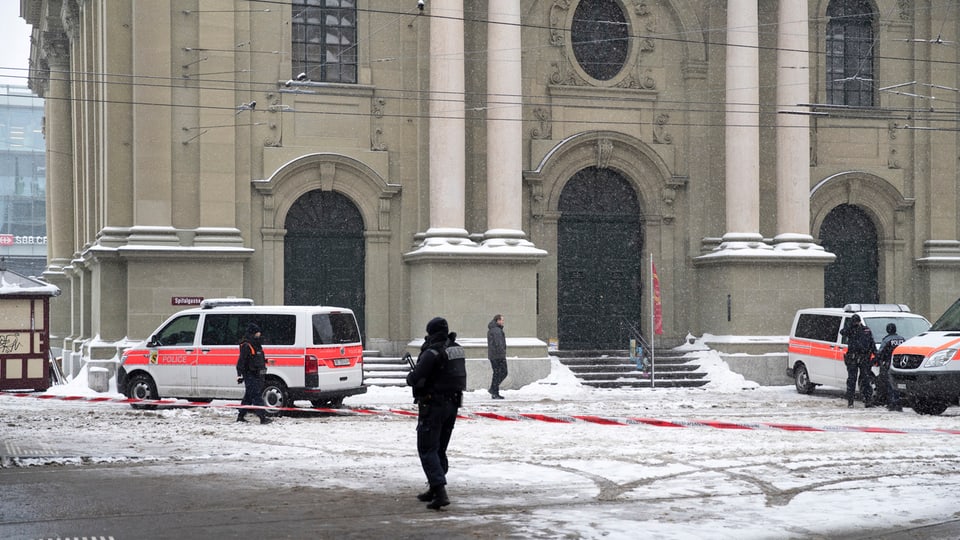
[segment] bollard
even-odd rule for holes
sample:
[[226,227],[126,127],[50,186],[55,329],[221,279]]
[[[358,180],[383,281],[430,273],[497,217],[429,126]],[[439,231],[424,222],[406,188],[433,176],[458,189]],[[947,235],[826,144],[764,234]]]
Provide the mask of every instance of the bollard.
[[92,390],[101,393],[109,391],[109,369],[102,367],[88,367],[88,387]]

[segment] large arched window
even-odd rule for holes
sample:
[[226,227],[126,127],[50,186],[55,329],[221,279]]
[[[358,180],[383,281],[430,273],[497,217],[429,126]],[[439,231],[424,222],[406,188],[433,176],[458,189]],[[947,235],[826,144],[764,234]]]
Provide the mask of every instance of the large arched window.
[[875,14],[870,0],[832,0],[827,8],[826,59],[826,96],[828,104],[869,107],[874,105],[874,60]]
[[292,77],[296,79],[328,82],[357,83],[357,15],[356,0],[292,0]]

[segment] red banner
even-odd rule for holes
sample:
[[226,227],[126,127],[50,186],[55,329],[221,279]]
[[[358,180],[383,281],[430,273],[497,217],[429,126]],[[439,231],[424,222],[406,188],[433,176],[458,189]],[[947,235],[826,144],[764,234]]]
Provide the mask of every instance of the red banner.
[[653,289],[653,307],[654,329],[655,335],[662,335],[663,333],[660,284],[658,275],[655,266],[651,259],[651,265]]

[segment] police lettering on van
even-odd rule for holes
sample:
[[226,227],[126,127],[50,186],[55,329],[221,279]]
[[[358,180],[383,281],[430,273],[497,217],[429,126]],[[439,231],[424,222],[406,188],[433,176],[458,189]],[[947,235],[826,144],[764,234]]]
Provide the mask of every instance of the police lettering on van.
[[[143,400],[166,398],[183,398],[195,401],[209,401],[215,399],[242,399],[244,388],[236,384],[236,368],[240,339],[248,323],[255,323],[262,329],[263,347],[268,364],[263,393],[264,401],[270,407],[286,408],[299,400],[308,400],[315,407],[340,407],[345,397],[365,393],[361,337],[353,312],[345,308],[322,306],[255,306],[249,299],[210,299],[202,302],[200,307],[182,311],[169,318],[145,341],[123,352],[117,387],[128,397]],[[138,409],[153,406],[134,403]]]

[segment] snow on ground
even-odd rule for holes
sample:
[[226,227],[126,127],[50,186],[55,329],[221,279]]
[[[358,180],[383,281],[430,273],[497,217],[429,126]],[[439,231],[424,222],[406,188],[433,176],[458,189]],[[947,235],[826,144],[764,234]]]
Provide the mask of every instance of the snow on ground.
[[[450,448],[449,491],[453,502],[446,516],[480,523],[494,514],[522,538],[619,538],[720,539],[817,538],[914,528],[960,518],[955,494],[960,477],[959,435],[936,430],[960,430],[960,412],[955,407],[936,417],[863,408],[848,409],[838,389],[826,389],[802,396],[792,387],[762,387],[730,371],[717,353],[693,347],[687,354],[709,372],[710,384],[696,389],[596,389],[585,386],[554,358],[551,376],[519,389],[503,391],[506,400],[493,402],[483,390],[467,393],[462,411],[466,417],[483,411],[505,415],[534,414],[563,419],[574,415],[667,421],[690,427],[660,427],[652,424],[610,425],[581,421],[562,423],[533,420],[492,420],[474,416],[459,420]],[[372,387],[366,394],[346,399],[346,406],[372,408],[384,413],[369,416],[293,414],[267,426],[233,423],[236,402],[216,401],[209,406],[135,410],[123,404],[0,395],[3,443],[23,449],[18,457],[5,457],[2,467],[83,466],[93,463],[156,462],[192,462],[197,467],[220,467],[226,461],[258,460],[277,474],[269,475],[274,486],[346,487],[385,493],[416,493],[424,484],[414,448],[414,419],[390,411],[414,409],[408,388]],[[64,396],[122,396],[89,392],[82,373],[70,384],[53,388],[49,393]],[[823,432],[795,431],[771,427],[771,423],[820,428]],[[728,428],[694,427],[696,420],[725,422]],[[863,432],[862,427],[909,430],[902,434]]]

